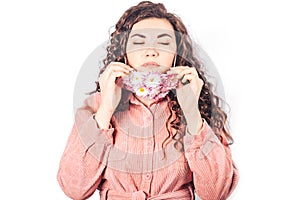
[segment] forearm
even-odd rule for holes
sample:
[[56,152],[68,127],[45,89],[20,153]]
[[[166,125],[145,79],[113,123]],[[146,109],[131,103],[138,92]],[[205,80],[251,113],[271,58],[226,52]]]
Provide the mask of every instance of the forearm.
[[113,114],[113,111],[108,110],[106,106],[104,105],[100,105],[98,110],[97,111],[95,115],[95,120],[96,120],[99,127],[100,128],[104,129],[108,129],[110,126],[110,121]]
[[75,122],[70,135],[60,162],[57,178],[63,191],[70,197],[74,199],[85,199],[92,194],[97,188],[101,180],[102,173],[106,166],[108,156],[113,140],[112,136],[114,129],[100,129],[95,121],[94,117],[98,107],[99,108],[96,94],[86,99],[83,106],[77,110],[75,117]]
[[209,155],[201,159],[197,158],[197,155],[192,155],[188,158],[190,166],[193,171],[194,182],[196,193],[203,199],[227,199],[232,190],[234,175],[234,170],[232,161],[231,156],[226,153],[226,150],[219,146],[215,146],[213,150],[209,154]]
[[200,113],[198,109],[199,108],[192,109],[194,108],[191,108],[183,110],[184,114],[187,124],[187,132],[192,135],[199,134],[199,132],[203,125],[202,118]]
[[57,179],[61,187],[65,194],[73,199],[85,199],[92,195],[101,181],[102,173],[106,165],[104,159],[100,161],[93,155],[89,152],[89,148],[84,145],[82,141],[77,132],[76,126],[74,126],[71,134],[69,138],[64,152],[61,158],[59,169],[57,175]]
[[185,137],[185,144],[186,150],[185,154],[187,158],[190,168],[193,173],[195,189],[198,195],[203,199],[226,199],[230,194],[235,187],[237,183],[238,178],[237,171],[233,163],[230,150],[228,146],[221,143],[218,138],[214,133],[205,120],[203,120],[203,126],[199,133],[193,136],[187,135]]

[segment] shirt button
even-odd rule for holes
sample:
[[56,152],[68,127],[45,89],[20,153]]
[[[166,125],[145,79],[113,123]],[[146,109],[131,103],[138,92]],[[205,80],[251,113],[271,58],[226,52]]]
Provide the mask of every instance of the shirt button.
[[151,173],[147,173],[145,177],[147,181],[151,180],[152,177]]

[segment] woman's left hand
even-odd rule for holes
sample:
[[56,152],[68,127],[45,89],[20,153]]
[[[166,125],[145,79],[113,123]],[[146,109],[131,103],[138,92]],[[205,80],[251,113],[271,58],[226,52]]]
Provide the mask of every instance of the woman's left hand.
[[177,97],[179,103],[184,112],[190,112],[186,109],[197,109],[198,111],[198,102],[200,94],[201,91],[204,83],[202,79],[200,79],[197,73],[196,68],[187,66],[178,66],[170,69],[167,73],[173,73],[177,74],[177,78],[180,80],[178,85],[176,89]]
[[184,66],[178,66],[170,69],[167,73],[173,73],[177,74],[177,78],[180,80],[178,85],[176,89],[177,99],[180,106],[186,119],[188,129],[190,134],[195,135],[193,134],[198,134],[202,126],[202,118],[198,106],[198,102],[202,88],[204,83],[202,79],[199,78],[196,68],[192,67]]

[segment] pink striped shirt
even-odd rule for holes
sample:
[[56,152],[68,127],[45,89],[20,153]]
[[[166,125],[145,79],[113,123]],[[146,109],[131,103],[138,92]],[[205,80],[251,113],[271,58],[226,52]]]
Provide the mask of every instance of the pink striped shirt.
[[144,200],[178,199],[185,200],[194,199],[194,190],[202,200],[213,200],[226,199],[234,189],[238,181],[238,172],[232,160],[230,149],[227,144],[222,144],[213,132],[209,125],[203,119],[203,128],[195,135],[185,134],[183,139],[184,151],[178,151],[175,147],[175,140],[171,140],[162,148],[163,142],[168,136],[167,125],[172,135],[176,132],[166,123],[171,111],[168,108],[169,97],[152,104],[149,109],[132,95],[124,101],[129,105],[128,109],[114,113],[109,129],[100,129],[95,121],[94,116],[101,102],[101,93],[95,93],[87,98],[83,106],[76,111],[75,122],[67,143],[65,150],[62,156],[57,176],[59,184],[66,195],[73,199],[86,199],[98,189],[100,193],[101,199],[117,200],[121,199]]

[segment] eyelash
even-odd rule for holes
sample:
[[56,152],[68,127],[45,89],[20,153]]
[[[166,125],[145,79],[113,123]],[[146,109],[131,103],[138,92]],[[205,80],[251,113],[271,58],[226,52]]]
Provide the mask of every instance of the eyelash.
[[146,44],[144,42],[133,42],[134,45],[139,45]]
[[167,42],[160,42],[159,44],[165,45],[169,45],[171,43]]
[[[134,45],[142,45],[146,43],[143,42],[133,42]],[[168,45],[171,43],[167,42],[160,42],[157,44]]]

